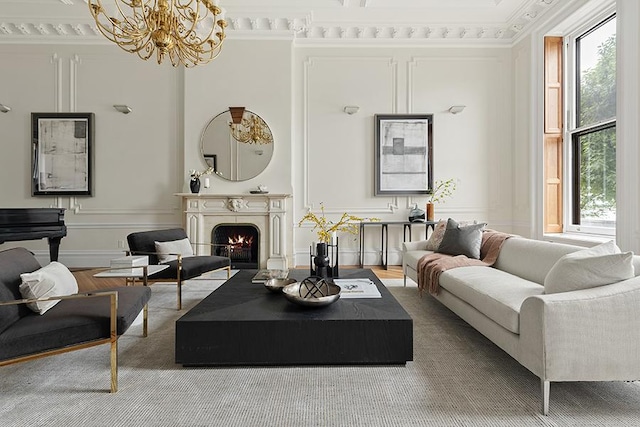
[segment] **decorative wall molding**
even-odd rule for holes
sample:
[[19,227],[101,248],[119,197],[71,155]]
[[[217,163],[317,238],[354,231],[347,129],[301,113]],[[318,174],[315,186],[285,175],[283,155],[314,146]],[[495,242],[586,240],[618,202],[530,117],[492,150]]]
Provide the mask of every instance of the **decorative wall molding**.
[[63,73],[62,66],[62,59],[56,54],[54,54],[51,59],[51,63],[53,64],[54,82],[55,80],[54,89],[54,104],[56,107],[56,112],[64,112],[63,108],[62,89],[63,85],[62,80]]
[[89,230],[100,229],[133,229],[142,231],[145,230],[153,230],[165,228],[177,228],[182,227],[182,224],[173,222],[169,223],[155,223],[151,224],[148,222],[139,222],[117,223],[95,222],[89,224],[83,223],[71,223],[65,220],[65,224],[68,229]]
[[[303,169],[302,173],[303,179],[303,208],[317,214],[320,213],[320,208],[310,201],[310,197],[311,191],[308,176],[309,176],[309,144],[310,140],[309,133],[309,71],[317,61],[373,61],[386,63],[391,69],[392,76],[390,80],[391,90],[391,111],[395,113],[397,110],[399,91],[398,93],[398,62],[392,57],[370,57],[366,56],[360,57],[330,56],[318,56],[314,57],[307,57],[303,64],[303,104],[302,125],[303,145]],[[340,215],[345,212],[357,215],[369,216],[373,214],[381,215],[386,214],[393,214],[399,208],[398,197],[394,197],[391,202],[387,202],[385,207],[361,207],[357,208],[325,206],[325,214],[336,214]],[[382,201],[389,201],[385,198],[381,198]]]
[[[504,21],[468,24],[459,16],[451,17],[448,22],[431,22],[427,13],[425,18],[416,18],[419,12],[427,9],[417,7],[401,9],[391,25],[388,19],[382,20],[366,13],[347,15],[356,17],[345,21],[342,16],[343,11],[354,6],[343,1],[343,8],[323,9],[321,14],[304,6],[278,8],[274,10],[256,12],[251,8],[229,7],[227,37],[232,38],[270,39],[277,38],[289,38],[300,42],[311,41],[365,41],[424,44],[460,42],[503,44],[510,45],[530,30],[545,12],[553,7],[560,0],[524,0],[523,5]],[[88,16],[71,16],[57,19],[46,17],[0,17],[0,43],[49,42],[62,43],[108,43]],[[364,12],[375,11],[375,7],[364,0],[355,5]],[[86,7],[84,2],[78,2],[80,6]],[[316,20],[316,15],[323,16]],[[478,21],[470,18],[469,22]]]

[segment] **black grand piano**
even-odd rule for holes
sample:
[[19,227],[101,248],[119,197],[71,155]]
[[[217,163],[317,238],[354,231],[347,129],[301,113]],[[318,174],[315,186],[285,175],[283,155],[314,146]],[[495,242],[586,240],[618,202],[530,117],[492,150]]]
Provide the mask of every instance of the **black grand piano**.
[[50,261],[57,261],[61,239],[68,233],[64,221],[64,208],[0,208],[0,244],[10,241],[36,240],[44,238],[48,238],[50,257]]

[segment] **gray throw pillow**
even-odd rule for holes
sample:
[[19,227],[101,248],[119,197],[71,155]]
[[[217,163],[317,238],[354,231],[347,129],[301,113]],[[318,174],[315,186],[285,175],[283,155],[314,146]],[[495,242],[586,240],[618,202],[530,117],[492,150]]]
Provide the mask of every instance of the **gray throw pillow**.
[[438,247],[437,252],[453,255],[464,255],[470,258],[479,259],[482,240],[482,236],[483,230],[486,224],[482,223],[465,226],[461,226],[454,219],[448,218],[447,225],[442,241]]

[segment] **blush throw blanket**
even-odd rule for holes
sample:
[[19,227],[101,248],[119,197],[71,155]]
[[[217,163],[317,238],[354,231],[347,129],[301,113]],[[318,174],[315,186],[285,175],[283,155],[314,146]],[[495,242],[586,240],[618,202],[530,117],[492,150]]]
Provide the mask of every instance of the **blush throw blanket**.
[[504,241],[513,235],[491,230],[485,230],[483,233],[480,254],[480,259],[469,258],[463,255],[454,256],[441,253],[436,253],[424,255],[418,262],[417,268],[418,278],[418,288],[421,294],[426,287],[431,295],[437,295],[439,291],[439,277],[441,273],[452,268],[468,266],[492,266],[497,259],[502,245]]

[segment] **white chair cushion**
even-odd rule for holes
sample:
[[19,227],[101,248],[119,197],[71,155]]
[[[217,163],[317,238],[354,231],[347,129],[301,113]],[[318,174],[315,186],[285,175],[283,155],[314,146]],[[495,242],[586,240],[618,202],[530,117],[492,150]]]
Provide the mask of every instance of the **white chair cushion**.
[[[47,297],[71,295],[78,293],[78,287],[76,279],[70,271],[63,264],[54,261],[48,265],[31,273],[25,273],[21,274],[22,283],[19,287],[22,296],[26,299],[43,298]],[[59,299],[49,301],[40,301],[26,304],[28,307],[36,313],[43,314],[58,303]]]
[[169,262],[177,259],[177,255],[172,254],[179,254],[183,257],[192,256],[194,255],[191,244],[188,238],[185,238],[180,240],[161,242],[156,241],[154,242],[159,262],[162,263]]

